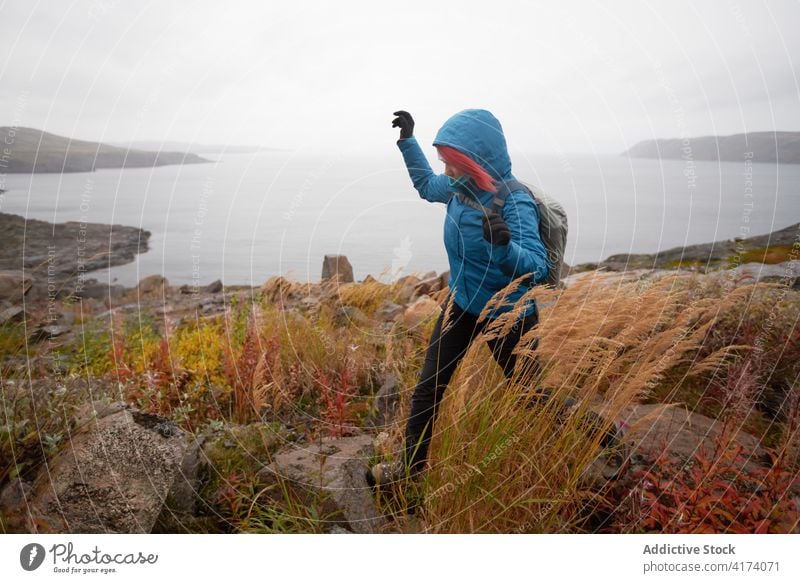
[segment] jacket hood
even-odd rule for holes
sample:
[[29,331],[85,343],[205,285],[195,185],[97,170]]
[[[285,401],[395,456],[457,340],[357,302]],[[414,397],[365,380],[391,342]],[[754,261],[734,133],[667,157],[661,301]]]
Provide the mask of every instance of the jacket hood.
[[481,109],[467,109],[457,113],[448,119],[439,130],[433,143],[434,146],[447,146],[455,148],[468,156],[483,167],[494,179],[511,179],[511,163],[504,134],[499,121],[489,111]]

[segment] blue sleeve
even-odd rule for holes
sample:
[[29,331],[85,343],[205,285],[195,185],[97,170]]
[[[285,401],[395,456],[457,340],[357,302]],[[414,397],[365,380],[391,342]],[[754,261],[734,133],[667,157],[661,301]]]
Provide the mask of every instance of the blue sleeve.
[[451,195],[452,188],[450,186],[448,177],[443,174],[434,174],[423,152],[416,139],[412,137],[400,140],[397,143],[402,153],[408,171],[414,187],[423,199],[433,202],[447,203]]
[[524,274],[533,273],[533,284],[537,284],[546,279],[548,274],[548,258],[546,250],[539,236],[539,214],[536,204],[527,192],[518,192],[509,195],[503,208],[503,217],[511,233],[511,239],[507,245],[492,245],[493,249],[492,255],[496,257],[501,270],[508,276],[514,279]]

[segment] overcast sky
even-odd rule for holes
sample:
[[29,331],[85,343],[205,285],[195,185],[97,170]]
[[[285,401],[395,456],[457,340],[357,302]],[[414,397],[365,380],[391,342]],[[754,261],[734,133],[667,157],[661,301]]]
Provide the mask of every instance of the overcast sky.
[[529,152],[618,152],[643,139],[772,130],[800,130],[800,34],[800,5],[797,1],[611,2],[366,2],[212,2],[46,1],[0,1],[0,124],[34,127],[75,138],[105,141],[170,140],[225,144],[256,144],[302,151],[393,153],[397,130],[391,128],[392,111],[403,108],[415,115],[418,137],[428,144],[443,121],[452,113],[468,107],[489,108],[501,120],[513,150]]

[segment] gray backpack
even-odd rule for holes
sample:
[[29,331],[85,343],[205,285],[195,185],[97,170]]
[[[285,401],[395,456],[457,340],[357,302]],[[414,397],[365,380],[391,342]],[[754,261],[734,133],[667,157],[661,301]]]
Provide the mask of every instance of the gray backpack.
[[[498,192],[494,195],[489,209],[500,213],[510,192],[514,190],[526,190],[536,203],[539,214],[539,234],[548,256],[548,275],[544,283],[555,287],[559,285],[561,267],[565,250],[568,230],[568,224],[566,212],[561,204],[547,195],[537,187],[514,180],[510,180],[501,183]],[[459,199],[466,204],[483,212],[487,211],[477,200],[459,192]]]

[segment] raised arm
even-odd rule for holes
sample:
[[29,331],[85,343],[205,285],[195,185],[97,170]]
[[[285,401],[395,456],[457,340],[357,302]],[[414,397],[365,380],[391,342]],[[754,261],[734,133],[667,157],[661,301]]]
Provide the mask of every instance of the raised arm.
[[442,174],[434,174],[423,152],[414,136],[398,140],[398,146],[402,153],[408,171],[414,187],[423,199],[433,202],[447,203],[453,190],[446,175]]

